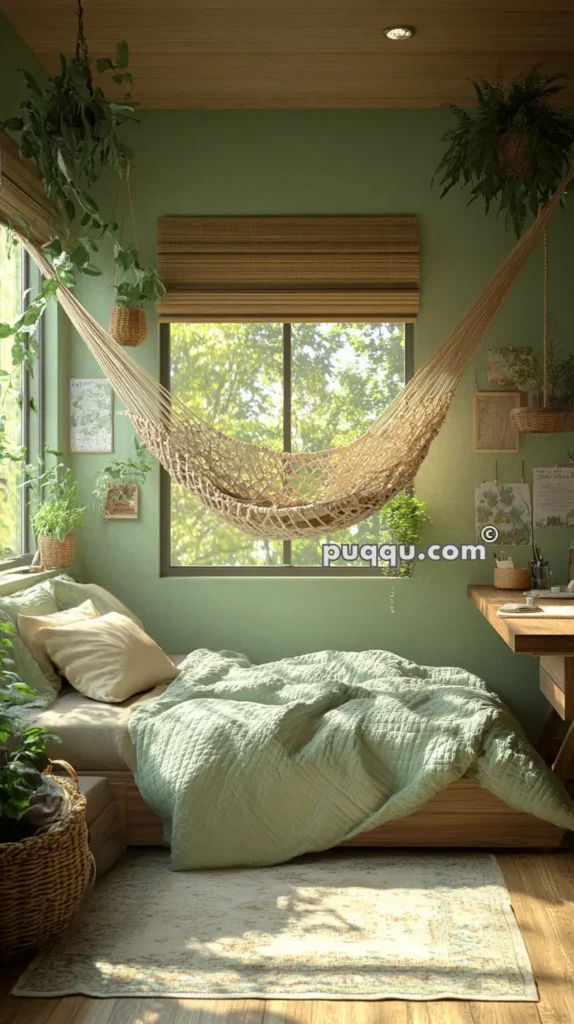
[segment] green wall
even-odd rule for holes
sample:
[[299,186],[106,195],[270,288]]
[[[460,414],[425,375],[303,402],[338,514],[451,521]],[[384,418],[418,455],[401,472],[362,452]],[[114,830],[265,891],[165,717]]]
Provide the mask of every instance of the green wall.
[[[514,243],[501,224],[457,193],[441,201],[429,183],[441,153],[441,135],[450,119],[444,110],[278,111],[144,112],[132,139],[138,156],[132,179],[139,240],[146,260],[154,258],[156,217],[168,214],[358,214],[414,213],[420,217],[422,238],[421,312],[416,327],[416,360],[418,365],[440,344]],[[170,652],[184,652],[197,646],[241,650],[259,661],[325,648],[387,648],[421,663],[461,665],[483,677],[506,699],[531,733],[536,733],[545,705],[537,689],[537,661],[513,655],[466,599],[468,582],[491,582],[492,564],[452,563],[418,565],[411,580],[316,578],[159,578],[159,519],[158,472],[144,487],[140,522],[101,523],[93,513],[81,537],[78,567],[84,575],[112,589],[140,615],[155,638]],[[481,386],[486,387],[486,349],[495,345],[540,345],[542,329],[541,253],[536,255],[518,282],[457,393],[447,421],[417,479],[417,494],[427,501],[432,518],[424,542],[462,543],[474,540],[474,488],[479,481],[493,478],[494,457],[472,454],[472,394],[477,369]],[[557,214],[551,232],[551,280],[553,307],[567,350],[573,327],[569,304],[572,258],[572,209]],[[528,480],[534,465],[566,464],[568,437],[523,439],[521,455],[497,457],[501,480],[519,481],[523,459]],[[111,270],[108,277],[81,284],[80,297],[101,323],[107,324],[113,299]],[[556,579],[565,580],[569,532],[547,529],[538,538],[553,560]],[[72,376],[100,375],[80,338],[72,336],[68,366]],[[72,456],[72,465],[87,499],[104,456]],[[157,374],[159,351],[157,324],[150,316],[150,337],[134,356]],[[116,455],[125,456],[131,448],[131,426],[121,415],[116,415]],[[515,549],[525,564],[528,551]]]

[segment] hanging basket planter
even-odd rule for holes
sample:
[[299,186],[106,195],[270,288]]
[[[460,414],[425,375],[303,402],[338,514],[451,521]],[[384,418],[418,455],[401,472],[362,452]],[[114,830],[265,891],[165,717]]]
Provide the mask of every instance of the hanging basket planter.
[[116,342],[122,346],[129,347],[136,347],[146,340],[148,333],[147,317],[144,308],[127,308],[113,305],[111,313],[109,332]]
[[534,164],[528,152],[528,133],[524,131],[510,131],[499,134],[497,138],[497,152],[500,176],[506,180],[511,179],[521,180],[532,176],[534,169]]
[[549,407],[531,408],[514,408],[511,413],[513,424],[519,433],[561,433],[574,431],[574,410]]

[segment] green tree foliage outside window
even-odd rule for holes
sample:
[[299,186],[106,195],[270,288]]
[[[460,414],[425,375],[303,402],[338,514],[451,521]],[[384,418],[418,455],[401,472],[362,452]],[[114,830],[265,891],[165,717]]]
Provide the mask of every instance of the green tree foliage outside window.
[[[291,329],[292,374],[291,441],[292,451],[313,451],[345,444],[360,436],[405,386],[405,324],[313,324],[297,323]],[[175,324],[171,326],[171,391],[189,407],[223,431],[245,441],[283,450],[283,324],[209,324]],[[175,566],[280,566],[286,563],[286,550],[280,541],[260,541],[242,534],[205,509],[195,497],[173,482],[171,486],[171,563]],[[390,537],[380,514],[355,527],[326,537],[292,540],[289,558],[293,566],[321,566],[321,543],[382,543]]]

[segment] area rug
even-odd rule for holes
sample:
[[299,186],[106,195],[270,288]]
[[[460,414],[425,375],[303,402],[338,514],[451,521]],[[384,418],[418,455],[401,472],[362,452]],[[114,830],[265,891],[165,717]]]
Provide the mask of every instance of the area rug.
[[169,854],[155,849],[129,856],[89,894],[79,918],[63,940],[33,961],[13,990],[14,995],[46,997],[79,994],[97,996],[295,999],[356,999],[537,1001],[538,996],[527,952],[514,916],[509,896],[495,858],[488,854],[367,851],[360,854],[340,850],[274,867],[176,873],[169,870]]

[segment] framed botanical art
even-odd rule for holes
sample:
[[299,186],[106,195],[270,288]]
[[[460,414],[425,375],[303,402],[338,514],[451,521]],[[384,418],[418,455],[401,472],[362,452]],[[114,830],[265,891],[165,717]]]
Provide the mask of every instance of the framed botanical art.
[[507,347],[488,350],[488,360],[487,367],[489,388],[515,388],[521,385],[522,378],[526,372],[532,374],[531,366],[533,357],[532,347]]
[[476,391],[473,396],[474,408],[474,452],[507,453],[517,453],[519,449],[519,434],[512,421],[511,411],[523,405],[526,397],[524,392],[518,391],[496,392],[482,392]]
[[114,449],[113,420],[113,394],[110,383],[104,379],[70,379],[70,452],[75,453],[111,453]]

